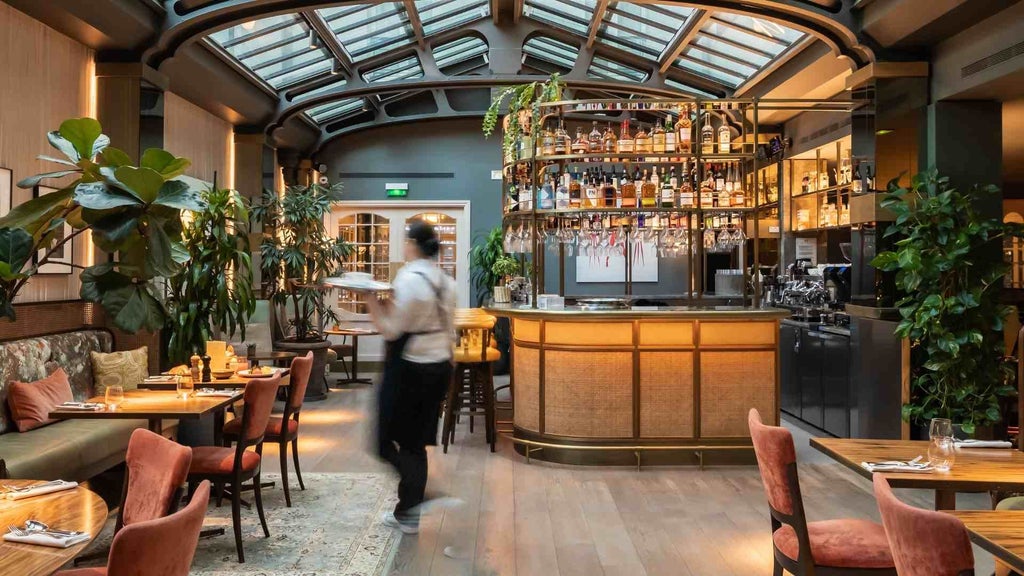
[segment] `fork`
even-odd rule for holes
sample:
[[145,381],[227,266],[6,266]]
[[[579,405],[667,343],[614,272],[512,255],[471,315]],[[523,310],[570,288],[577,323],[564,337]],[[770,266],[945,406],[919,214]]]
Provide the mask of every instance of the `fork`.
[[43,534],[62,539],[66,539],[81,535],[83,533],[76,531],[66,531],[44,530],[25,530],[13,525],[8,525],[8,531],[19,537],[27,537],[36,534]]
[[25,492],[33,489],[63,484],[63,480],[53,480],[28,486],[20,487],[8,484],[0,486],[9,492]]

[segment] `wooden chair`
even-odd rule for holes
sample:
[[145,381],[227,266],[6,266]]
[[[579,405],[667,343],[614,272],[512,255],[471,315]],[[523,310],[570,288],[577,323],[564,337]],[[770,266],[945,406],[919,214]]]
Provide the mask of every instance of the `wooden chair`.
[[949,514],[912,507],[900,501],[893,493],[886,479],[880,473],[873,476],[874,491],[896,567],[900,576],[974,576],[974,556],[967,529],[959,519]]
[[[308,351],[306,356],[294,358],[291,363],[290,385],[283,415],[270,417],[264,435],[264,442],[270,442],[279,444],[280,465],[287,508],[291,506],[290,491],[288,475],[288,446],[291,442],[294,466],[300,489],[305,490],[299,463],[298,446],[299,418],[307,385],[310,378],[313,362],[313,353]],[[224,425],[224,438],[228,443],[237,442],[243,428],[241,420],[236,419]]]
[[459,416],[468,416],[471,433],[474,426],[474,418],[482,413],[485,418],[486,440],[494,453],[497,433],[496,428],[495,404],[492,363],[500,359],[500,353],[494,345],[493,329],[496,319],[477,309],[462,309],[455,312],[454,323],[459,339],[453,353],[455,366],[450,383],[445,405],[442,438],[443,451],[447,452],[448,445],[454,440],[455,427]]
[[867,520],[845,519],[807,522],[803,505],[798,478],[795,451],[791,433],[784,428],[764,425],[757,410],[751,409],[748,416],[748,423],[761,476],[765,489],[770,511],[774,553],[774,576],[782,576],[784,570],[797,576],[898,576],[883,526]]
[[182,510],[170,515],[138,522],[127,525],[113,537],[106,568],[84,568],[57,572],[58,576],[139,576],[155,574],[162,576],[188,576],[209,502],[210,484],[204,480],[196,489],[189,504]]
[[[125,476],[119,510],[114,529],[116,535],[125,526],[166,516],[176,512],[189,470],[193,450],[140,427],[132,432],[125,458]],[[81,562],[107,556],[107,551],[101,550],[75,558],[75,566]]]
[[246,385],[243,398],[244,403],[238,436],[235,447],[201,446],[193,448],[193,457],[188,476],[190,488],[204,480],[212,481],[221,495],[227,486],[231,495],[233,527],[239,563],[245,563],[242,543],[240,509],[243,483],[252,480],[254,499],[265,537],[270,536],[265,517],[262,500],[260,476],[263,441],[273,407],[274,400],[280,384],[280,374],[270,378],[250,380]]

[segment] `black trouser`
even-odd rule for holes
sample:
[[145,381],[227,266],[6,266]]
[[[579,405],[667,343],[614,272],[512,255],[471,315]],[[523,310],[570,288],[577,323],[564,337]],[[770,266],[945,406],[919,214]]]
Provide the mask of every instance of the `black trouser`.
[[400,475],[398,490],[399,501],[394,510],[396,518],[403,522],[417,523],[419,519],[419,510],[411,510],[423,502],[428,475],[428,459],[426,450],[424,446],[407,447],[396,449],[392,443],[392,448],[385,458],[393,465]]

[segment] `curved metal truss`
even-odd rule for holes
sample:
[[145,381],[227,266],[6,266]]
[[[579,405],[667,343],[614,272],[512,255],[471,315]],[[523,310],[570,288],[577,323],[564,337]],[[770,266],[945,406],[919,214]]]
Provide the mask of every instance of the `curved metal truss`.
[[452,109],[443,95],[449,90],[490,88],[543,78],[552,72],[561,72],[570,88],[602,92],[630,92],[649,96],[687,94],[708,97],[729,96],[746,89],[810,43],[820,39],[856,67],[873,59],[873,53],[856,35],[850,0],[706,0],[698,3],[663,0],[440,0],[364,1],[287,0],[168,0],[164,30],[144,61],[155,68],[188,43],[201,42],[278,100],[276,112],[265,130],[270,137],[291,118],[298,117],[321,129],[320,146],[341,134],[372,125],[431,117],[431,113],[389,114],[386,108],[392,103],[427,93],[434,95],[433,116],[464,116],[483,112]]

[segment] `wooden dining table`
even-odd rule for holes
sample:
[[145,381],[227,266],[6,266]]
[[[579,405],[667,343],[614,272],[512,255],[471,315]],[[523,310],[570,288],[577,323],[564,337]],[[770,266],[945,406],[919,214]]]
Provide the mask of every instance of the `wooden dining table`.
[[[24,527],[26,521],[32,519],[44,522],[54,529],[83,531],[90,535],[90,540],[62,549],[30,544],[14,543],[0,540],[0,573],[22,576],[48,576],[81,553],[101,531],[107,519],[108,509],[102,498],[85,487],[79,486],[73,489],[16,500],[0,499],[0,526],[5,532],[8,526]],[[21,487],[39,483],[35,480],[2,480],[0,483]]]
[[[183,400],[173,391],[137,389],[125,391],[123,402],[113,410],[109,408],[98,411],[67,410],[58,408],[49,413],[50,419],[105,419],[109,420],[142,419],[148,420],[150,430],[158,434],[162,433],[162,420],[197,420],[208,414],[214,414],[214,429],[215,445],[222,445],[221,436],[227,407],[238,401],[242,396],[241,390],[230,396],[194,396]],[[104,397],[94,397],[87,401],[93,403],[105,403]]]
[[[1024,490],[1024,453],[1014,449],[957,449],[954,464],[948,472],[886,472],[882,473],[893,488],[911,488],[935,490],[935,510],[955,510],[957,492],[983,492],[993,490],[1012,492]],[[811,438],[810,445],[869,480],[873,474],[862,466],[861,462],[898,461],[908,461],[920,456],[927,459],[929,442],[924,441],[817,438]]]
[[[244,388],[249,381],[254,380],[254,378],[245,378],[235,375],[231,377],[223,379],[214,378],[211,382],[200,382],[194,383],[194,389],[199,390],[204,388],[208,388],[218,390],[237,389]],[[138,385],[138,388],[150,390],[168,390],[172,391],[176,390],[176,384],[172,382],[143,382]],[[290,368],[277,368],[278,373],[282,376],[280,387],[285,388],[290,385],[290,380],[287,378],[290,374]]]
[[948,512],[961,520],[968,530],[971,540],[977,545],[1008,565],[1019,573],[1024,573],[1024,510],[972,510],[970,511],[952,511]]

